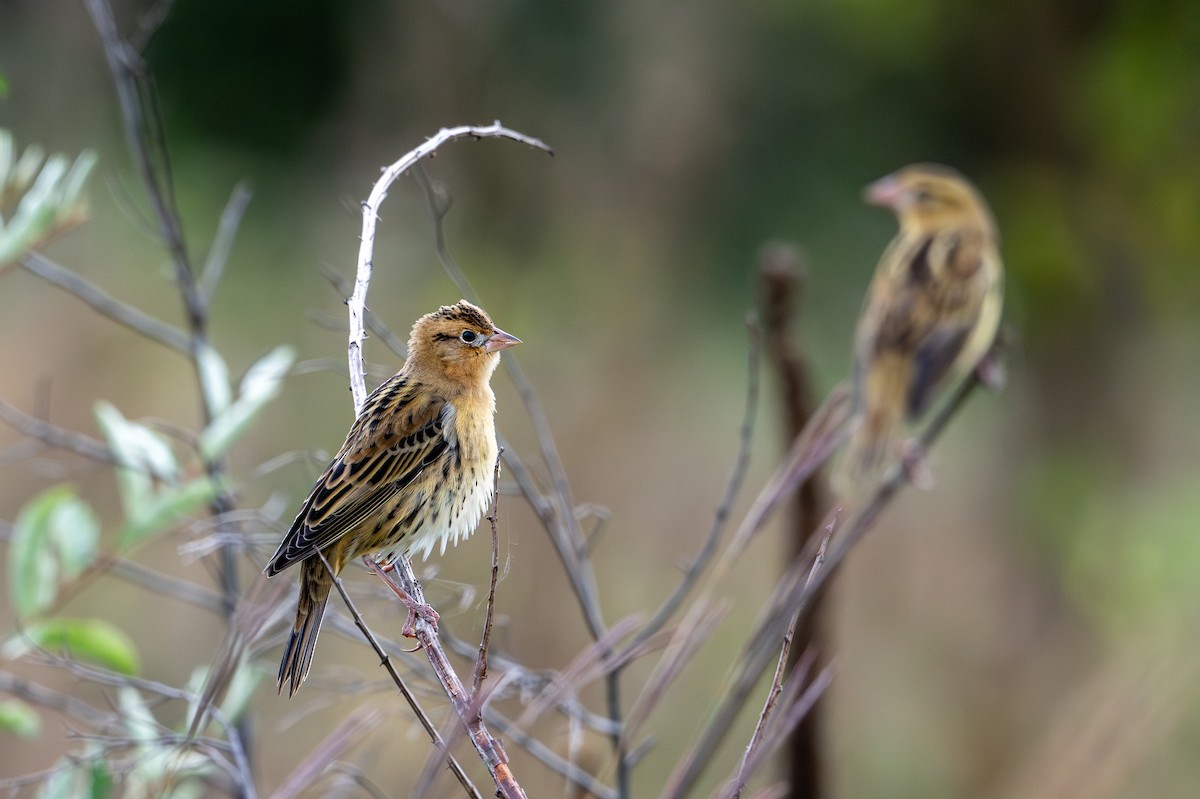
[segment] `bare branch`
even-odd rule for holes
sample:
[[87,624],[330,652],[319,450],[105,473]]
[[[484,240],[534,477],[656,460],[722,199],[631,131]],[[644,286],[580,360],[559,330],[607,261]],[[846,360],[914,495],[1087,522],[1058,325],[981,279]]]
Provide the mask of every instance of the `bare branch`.
[[499,552],[497,523],[498,515],[500,459],[504,451],[501,447],[498,453],[494,469],[494,490],[491,510],[487,518],[490,526],[492,547],[491,554],[491,572],[484,624],[474,672],[472,694],[478,697],[488,672],[488,652],[493,622],[496,591],[499,571]]
[[[436,629],[422,616],[418,614],[415,621],[415,635],[425,653],[438,680],[467,731],[468,737],[495,781],[497,793],[505,799],[524,799],[525,795],[509,769],[507,756],[501,744],[488,731],[480,713],[455,672],[438,638]],[[407,593],[417,604],[425,604],[423,590],[413,576],[407,558],[397,558],[391,571],[386,571],[368,556],[363,560],[381,579]]]
[[49,446],[74,452],[90,459],[109,464],[117,464],[116,459],[107,444],[84,434],[64,429],[36,417],[26,414],[8,403],[0,400],[0,419],[22,434],[40,441]]
[[[444,744],[442,737],[392,663],[390,658],[368,626],[346,591],[340,577],[333,572],[323,552],[318,550],[317,554],[333,578],[335,586],[350,612],[355,624],[380,658],[380,662],[400,691],[435,746],[440,747]],[[468,794],[476,799],[481,799],[481,795],[462,767],[452,755],[447,752],[447,764]],[[374,563],[368,558],[363,558],[367,563]]]
[[320,744],[306,755],[272,795],[270,799],[291,799],[311,787],[328,767],[347,750],[366,734],[380,725],[386,719],[383,708],[366,705],[355,710],[340,725],[330,732]]
[[27,271],[64,290],[86,303],[99,313],[149,339],[158,342],[179,352],[190,353],[191,345],[186,335],[179,330],[126,303],[117,300],[95,284],[51,260],[35,250],[21,258],[20,263]]
[[490,126],[464,126],[445,128],[385,169],[363,205],[363,223],[354,289],[349,303],[350,325],[350,376],[356,415],[360,411],[367,394],[362,370],[362,343],[364,339],[363,313],[366,306],[366,296],[373,265],[373,250],[379,209],[392,183],[422,159],[432,154],[444,143],[465,137],[478,139],[492,137],[508,138],[552,154],[552,150],[541,141],[504,127],[498,121]]
[[[85,0],[85,5],[103,41],[106,58],[116,86],[127,140],[164,240],[175,268],[176,279],[183,298],[190,328],[195,335],[202,338],[205,327],[205,308],[195,284],[192,267],[186,251],[182,223],[176,210],[171,183],[170,167],[157,114],[147,119],[145,112],[146,102],[153,103],[153,93],[145,84],[145,68],[140,56],[120,35],[108,0]],[[156,112],[156,106],[151,105],[150,110]]]
[[[848,519],[841,534],[835,538],[829,549],[825,567],[812,574],[812,579],[805,578],[816,555],[817,538],[810,538],[812,553],[797,560],[779,582],[769,603],[764,609],[744,648],[728,687],[695,746],[681,761],[663,794],[668,799],[674,799],[690,792],[731,728],[734,720],[770,660],[777,641],[781,640],[791,617],[802,610],[813,595],[821,589],[850,551],[872,527],[878,516],[894,496],[908,481],[908,474],[902,463],[896,463],[888,471],[865,505]],[[979,384],[978,376],[974,373],[956,387],[949,398],[934,414],[920,432],[918,442],[924,451],[933,443]],[[776,474],[777,483],[798,485],[798,481],[787,480],[789,467],[804,466],[811,456],[794,459]],[[813,419],[814,426],[825,424],[819,412]],[[776,505],[781,496],[774,498]]]
[[713,523],[698,553],[685,570],[682,578],[672,593],[653,616],[634,637],[628,647],[636,646],[659,630],[674,614],[714,555],[748,468],[758,405],[760,345],[755,320],[747,318],[747,330],[749,335],[747,391],[745,408],[740,429],[738,450],[722,499],[715,512]]

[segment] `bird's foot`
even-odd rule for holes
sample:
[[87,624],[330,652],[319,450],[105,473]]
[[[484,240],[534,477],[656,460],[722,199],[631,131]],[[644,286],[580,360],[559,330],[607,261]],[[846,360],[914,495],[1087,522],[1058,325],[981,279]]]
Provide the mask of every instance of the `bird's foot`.
[[[431,626],[432,630],[436,635],[438,629],[439,615],[429,604],[417,601],[400,586],[395,580],[389,578],[383,581],[409,610],[402,631],[402,636],[409,638],[416,638],[416,624],[418,620],[424,621]],[[395,569],[395,561],[389,557],[386,561],[381,562],[374,560],[369,556],[364,556],[363,560],[369,569],[376,571],[380,576]]]
[[930,490],[935,486],[936,481],[931,470],[929,469],[924,450],[918,441],[910,439],[903,444],[901,456],[903,467],[910,483],[915,487],[921,490]]
[[981,359],[975,368],[976,377],[985,388],[997,393],[1003,389],[1007,381],[1007,371],[1004,363],[998,352],[994,349]]
[[416,638],[416,624],[418,620],[424,621],[431,626],[434,633],[438,630],[439,615],[430,604],[417,602],[410,597],[406,604],[408,608],[408,615],[402,630],[402,636],[409,638]]

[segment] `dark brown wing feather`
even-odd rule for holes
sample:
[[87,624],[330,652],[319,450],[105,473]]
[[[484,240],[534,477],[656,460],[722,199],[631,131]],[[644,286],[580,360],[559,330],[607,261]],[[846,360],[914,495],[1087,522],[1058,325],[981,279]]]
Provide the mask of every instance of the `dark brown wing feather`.
[[976,323],[983,296],[982,287],[973,278],[982,266],[983,239],[956,229],[918,238],[910,243],[908,250],[898,261],[906,271],[895,295],[891,297],[872,344],[875,357],[893,352],[910,354],[912,359],[906,398],[906,413],[910,419],[920,416],[928,407],[940,384],[955,363]]
[[373,392],[348,435],[345,444],[314,486],[292,526],[263,572],[271,576],[331,545],[383,508],[445,452],[451,443],[446,429],[451,420],[450,407],[441,397],[432,397],[428,391],[419,391],[401,375],[396,375]]

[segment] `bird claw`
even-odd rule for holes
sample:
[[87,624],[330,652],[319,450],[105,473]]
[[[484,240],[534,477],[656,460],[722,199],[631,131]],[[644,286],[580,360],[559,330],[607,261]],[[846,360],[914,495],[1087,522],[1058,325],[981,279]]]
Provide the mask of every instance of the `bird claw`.
[[921,490],[930,490],[935,486],[936,481],[932,472],[929,468],[924,451],[920,444],[914,440],[908,440],[904,444],[901,455],[904,471],[910,483],[915,487]]
[[409,638],[416,638],[416,623],[419,619],[430,625],[435,634],[438,629],[439,615],[430,604],[411,601],[406,603],[408,608],[408,615],[402,630],[402,636]]
[[984,356],[975,367],[975,374],[980,383],[993,392],[998,392],[1003,389],[1007,381],[1007,371],[1001,358],[993,351]]

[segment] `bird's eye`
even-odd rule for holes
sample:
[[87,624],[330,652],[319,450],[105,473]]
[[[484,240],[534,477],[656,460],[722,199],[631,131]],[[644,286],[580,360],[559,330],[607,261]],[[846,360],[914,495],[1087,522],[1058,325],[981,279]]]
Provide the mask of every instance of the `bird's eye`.
[[471,344],[471,343],[475,342],[478,336],[473,330],[465,329],[460,333],[460,339],[465,343]]

